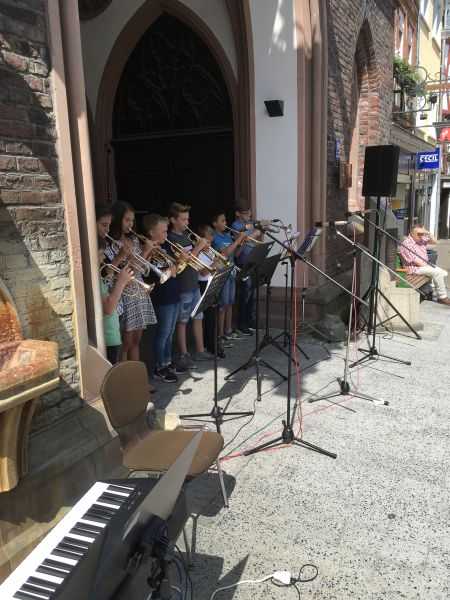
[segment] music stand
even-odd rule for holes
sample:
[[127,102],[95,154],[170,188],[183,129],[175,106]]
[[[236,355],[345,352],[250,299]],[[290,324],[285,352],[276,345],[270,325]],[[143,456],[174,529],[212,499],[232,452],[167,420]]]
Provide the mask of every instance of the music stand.
[[214,308],[214,388],[213,409],[208,413],[201,413],[180,415],[180,419],[189,420],[202,420],[208,417],[214,422],[218,433],[221,433],[221,425],[224,421],[224,416],[228,416],[233,417],[227,420],[233,420],[247,416],[253,415],[254,411],[234,412],[226,412],[218,403],[218,333],[219,305],[220,295],[225,284],[235,267],[231,266],[217,273],[210,279],[204,292],[199,302],[192,312],[191,317],[194,317],[197,313],[202,312],[209,308]]
[[[271,281],[276,268],[281,261],[282,263],[282,254],[267,257],[262,264],[260,270],[260,285],[266,285],[265,321],[265,332],[262,340],[259,346],[259,351],[261,351],[268,346],[273,346],[288,357],[288,353],[285,349],[285,344],[282,346],[277,339],[285,334],[288,335],[286,329],[275,337],[272,336],[270,330],[270,312],[271,290]],[[308,361],[309,357],[305,351],[296,343],[297,348]],[[287,307],[287,297],[285,294],[285,314]],[[295,365],[296,363],[295,358],[291,357]],[[285,320],[285,328],[286,326],[287,320]]]
[[[252,367],[256,368],[257,392],[257,401],[261,401],[261,380],[260,365],[264,366],[285,380],[287,377],[271,365],[262,359],[259,355],[261,347],[259,336],[260,285],[262,285],[261,276],[264,273],[271,277],[279,261],[279,255],[276,256],[276,260],[272,260],[272,257],[265,259],[273,246],[273,242],[258,243],[253,249],[246,262],[240,274],[241,280],[247,277],[251,276],[256,290],[256,320],[255,343],[255,349],[249,359],[244,363],[226,376],[225,380],[229,379],[242,370],[246,370]],[[267,266],[263,266],[267,259]]]
[[[291,267],[291,278],[295,270],[290,259],[290,253],[286,250],[281,262],[285,267],[285,271],[284,276],[285,280],[284,293],[284,330],[274,338],[276,339],[283,338],[283,347],[286,348],[290,334],[287,328],[288,295],[289,281],[289,264]],[[304,277],[303,286],[301,289],[301,320],[297,332],[300,335],[303,331],[310,330],[327,341],[331,342],[322,332],[311,323],[306,321],[304,317],[305,313],[306,296],[307,288],[305,285],[305,274]],[[301,244],[299,245],[297,250],[304,255],[306,253],[310,253],[320,235],[321,231],[319,227],[314,227],[309,230]],[[292,244],[298,237],[298,233],[294,236],[287,239],[287,243]],[[309,358],[296,341],[295,344],[297,348],[308,360]],[[329,349],[325,347],[329,356],[330,354]]]

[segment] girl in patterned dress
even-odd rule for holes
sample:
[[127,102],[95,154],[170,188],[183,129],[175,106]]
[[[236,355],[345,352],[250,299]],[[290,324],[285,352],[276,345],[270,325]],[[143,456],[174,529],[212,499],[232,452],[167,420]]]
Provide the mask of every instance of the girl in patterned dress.
[[[149,293],[139,285],[135,287],[136,293],[131,296],[127,295],[122,296],[123,312],[121,318],[122,344],[121,360],[140,360],[139,347],[143,331],[148,325],[156,323],[156,317]],[[110,235],[118,244],[111,243],[106,247],[105,254],[113,265],[120,267],[128,263],[133,269],[133,255],[140,255],[146,260],[155,246],[150,240],[142,245],[137,237],[130,233],[134,224],[134,209],[126,202],[117,202],[112,207],[112,220],[110,230]],[[142,280],[142,276],[134,269],[135,278]]]

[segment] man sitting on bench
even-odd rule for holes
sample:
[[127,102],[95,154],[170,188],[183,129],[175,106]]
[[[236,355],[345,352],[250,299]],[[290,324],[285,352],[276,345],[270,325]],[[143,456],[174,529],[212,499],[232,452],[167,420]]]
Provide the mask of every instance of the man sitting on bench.
[[400,246],[399,249],[403,264],[406,268],[407,274],[415,274],[427,276],[431,278],[435,288],[438,302],[443,304],[450,305],[450,300],[447,295],[447,290],[445,280],[448,274],[444,269],[430,264],[428,259],[427,250],[427,245],[437,243],[429,232],[421,225],[416,224],[413,228],[409,235],[405,239]]

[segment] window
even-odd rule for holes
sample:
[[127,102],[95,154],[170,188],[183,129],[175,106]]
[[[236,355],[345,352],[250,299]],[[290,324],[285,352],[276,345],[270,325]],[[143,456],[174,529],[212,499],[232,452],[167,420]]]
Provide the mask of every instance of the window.
[[433,0],[433,20],[432,27],[433,35],[437,36],[436,35],[439,33],[440,23],[441,25],[442,9],[442,0]]
[[413,54],[414,46],[414,30],[412,26],[413,25],[408,24],[407,46],[407,59],[410,64],[412,64],[415,62],[415,58]]
[[397,29],[395,37],[395,54],[400,57],[403,57],[403,43],[405,23],[405,14],[400,8],[397,13]]
[[444,27],[445,29],[449,29],[450,27],[450,1],[448,0],[446,0],[445,8],[444,13]]
[[429,0],[420,0],[420,14],[425,17],[428,8]]

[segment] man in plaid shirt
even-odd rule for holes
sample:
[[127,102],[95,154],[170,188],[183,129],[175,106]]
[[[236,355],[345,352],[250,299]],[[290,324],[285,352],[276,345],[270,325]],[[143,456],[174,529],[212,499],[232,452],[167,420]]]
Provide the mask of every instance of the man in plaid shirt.
[[406,268],[407,274],[417,274],[429,276],[432,280],[439,303],[450,305],[450,300],[447,296],[447,290],[445,280],[448,274],[444,269],[432,265],[428,262],[427,245],[436,242],[425,229],[422,225],[415,225],[410,233],[401,244],[399,250],[403,264]]

